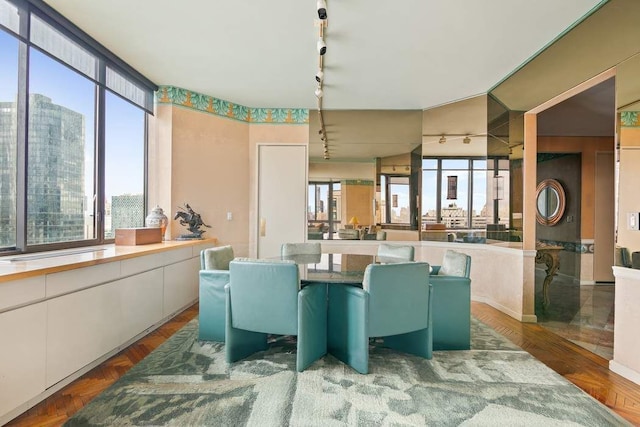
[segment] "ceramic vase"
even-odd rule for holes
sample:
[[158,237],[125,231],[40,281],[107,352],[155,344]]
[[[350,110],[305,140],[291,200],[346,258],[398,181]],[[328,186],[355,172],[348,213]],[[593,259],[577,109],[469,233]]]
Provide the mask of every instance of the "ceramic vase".
[[168,223],[168,217],[164,214],[163,209],[156,205],[151,211],[145,220],[145,226],[152,228],[161,228],[162,232],[162,239],[164,240],[165,233]]

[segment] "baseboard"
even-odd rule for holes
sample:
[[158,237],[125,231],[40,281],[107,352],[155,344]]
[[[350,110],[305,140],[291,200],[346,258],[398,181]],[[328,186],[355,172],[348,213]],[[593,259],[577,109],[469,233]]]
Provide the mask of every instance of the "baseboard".
[[0,427],[22,414],[62,389],[88,372],[101,364],[121,351],[158,328],[191,306],[199,300],[197,298],[180,309],[160,320],[135,336],[102,356],[48,388],[43,392],[0,417]]
[[625,366],[619,363],[612,359],[609,363],[609,369],[619,375],[639,385],[640,385],[640,372],[636,371]]
[[526,323],[537,323],[537,315],[526,315],[518,313],[487,298],[481,297],[472,297],[472,301],[484,303],[508,315],[521,322]]

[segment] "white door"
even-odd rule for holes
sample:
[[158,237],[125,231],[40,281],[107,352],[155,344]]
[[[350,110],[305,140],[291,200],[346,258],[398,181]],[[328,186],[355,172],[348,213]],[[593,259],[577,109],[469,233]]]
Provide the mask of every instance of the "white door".
[[258,209],[257,256],[261,258],[279,256],[281,244],[285,242],[304,242],[306,230],[307,171],[308,162],[306,145],[292,144],[276,145],[258,144]]

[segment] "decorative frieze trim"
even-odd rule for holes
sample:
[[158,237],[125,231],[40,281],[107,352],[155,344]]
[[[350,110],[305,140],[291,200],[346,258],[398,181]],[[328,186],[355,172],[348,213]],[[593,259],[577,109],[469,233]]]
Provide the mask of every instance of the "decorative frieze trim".
[[174,86],[160,86],[158,90],[155,94],[155,99],[158,104],[170,104],[195,110],[222,117],[249,123],[264,124],[289,124],[296,125],[309,123],[309,109],[278,108],[257,108],[247,107],[217,98]]
[[622,127],[640,127],[639,115],[637,111],[624,111],[620,113],[620,121]]

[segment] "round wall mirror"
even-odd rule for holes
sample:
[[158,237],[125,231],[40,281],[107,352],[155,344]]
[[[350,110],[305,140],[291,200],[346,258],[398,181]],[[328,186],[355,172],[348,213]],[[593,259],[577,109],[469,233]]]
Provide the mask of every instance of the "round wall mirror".
[[538,184],[536,194],[536,217],[539,224],[552,226],[558,223],[564,214],[565,206],[565,193],[561,184],[556,179],[546,179]]

